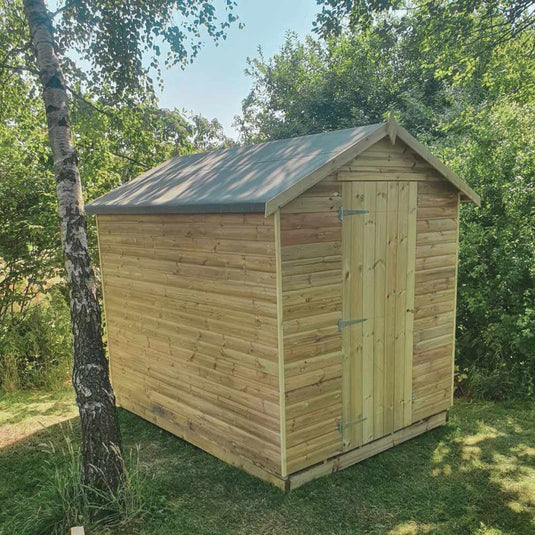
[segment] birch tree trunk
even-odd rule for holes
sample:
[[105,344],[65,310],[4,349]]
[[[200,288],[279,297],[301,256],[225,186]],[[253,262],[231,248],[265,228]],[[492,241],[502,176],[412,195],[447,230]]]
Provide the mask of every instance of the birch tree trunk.
[[65,267],[70,293],[70,305],[74,350],[73,383],[80,414],[82,441],[82,466],[83,482],[95,488],[116,490],[121,482],[123,470],[120,442],[120,432],[116,411],[114,394],[110,383],[108,366],[102,339],[101,314],[96,291],[96,283],[89,256],[86,233],[86,223],[79,170],[69,122],[68,99],[63,75],[55,48],[52,22],[43,0],[24,0],[24,11],[29,27],[39,71],[47,120],[49,138],[53,157]]

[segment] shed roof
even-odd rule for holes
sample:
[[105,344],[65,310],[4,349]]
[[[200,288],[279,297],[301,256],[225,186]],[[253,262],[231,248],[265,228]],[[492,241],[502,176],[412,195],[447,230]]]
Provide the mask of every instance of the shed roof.
[[98,198],[86,206],[87,213],[97,214],[192,213],[247,212],[264,212],[268,215],[289,202],[326,176],[387,135],[394,139],[397,135],[449,180],[471,200],[479,204],[479,196],[392,119],[388,122],[264,143],[172,158],[135,179]]

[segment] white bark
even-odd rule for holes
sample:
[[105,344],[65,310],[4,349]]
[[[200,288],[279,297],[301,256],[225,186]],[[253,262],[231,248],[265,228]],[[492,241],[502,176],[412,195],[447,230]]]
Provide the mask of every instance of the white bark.
[[80,414],[82,437],[82,466],[84,482],[90,486],[115,490],[121,482],[123,470],[120,448],[120,435],[114,397],[109,378],[108,365],[102,340],[101,317],[94,274],[90,264],[86,232],[86,224],[80,177],[70,126],[67,94],[61,67],[55,50],[52,23],[43,0],[24,0],[24,10],[28,22],[37,61],[47,119],[49,138],[53,157],[62,241],[65,258],[65,269],[70,292],[70,304],[74,352],[73,382]]

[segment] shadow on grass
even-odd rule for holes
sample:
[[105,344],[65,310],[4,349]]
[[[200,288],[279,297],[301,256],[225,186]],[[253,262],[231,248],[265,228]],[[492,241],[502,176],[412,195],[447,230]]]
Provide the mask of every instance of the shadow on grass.
[[[239,470],[231,467],[187,443],[125,411],[120,411],[121,426],[126,449],[141,444],[140,459],[150,478],[150,489],[161,497],[162,508],[130,533],[151,534],[366,534],[493,534],[502,533],[535,534],[535,411],[530,405],[476,404],[461,402],[455,408],[448,424],[346,470],[310,483],[286,495]],[[32,491],[46,473],[40,468],[49,454],[37,445],[42,442],[62,443],[65,424],[50,427],[0,451],[0,473],[7,476],[0,485],[0,502],[6,505],[0,515],[0,522],[8,517],[12,507]],[[77,423],[73,420],[73,432],[77,434]]]
[[39,391],[19,392],[9,393],[2,395],[1,399],[2,405],[2,414],[0,418],[0,424],[7,422],[11,425],[15,425],[26,420],[36,417],[42,418],[53,414],[59,416],[63,414],[68,414],[73,412],[73,396],[70,390],[62,390],[58,393],[43,393]]

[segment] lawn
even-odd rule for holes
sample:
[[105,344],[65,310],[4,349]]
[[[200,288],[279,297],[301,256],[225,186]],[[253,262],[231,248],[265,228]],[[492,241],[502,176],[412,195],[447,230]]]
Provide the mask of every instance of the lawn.
[[[535,407],[528,402],[505,403],[480,403],[457,400],[446,425],[346,470],[310,483],[286,495],[125,411],[119,411],[125,448],[139,447],[142,466],[149,475],[149,490],[161,504],[151,515],[120,533],[153,534],[255,534],[338,534],[535,534]],[[9,519],[25,506],[25,502],[48,476],[51,456],[59,456],[64,435],[77,434],[76,414],[70,390],[54,393],[7,394],[0,398],[0,533],[9,533]]]

